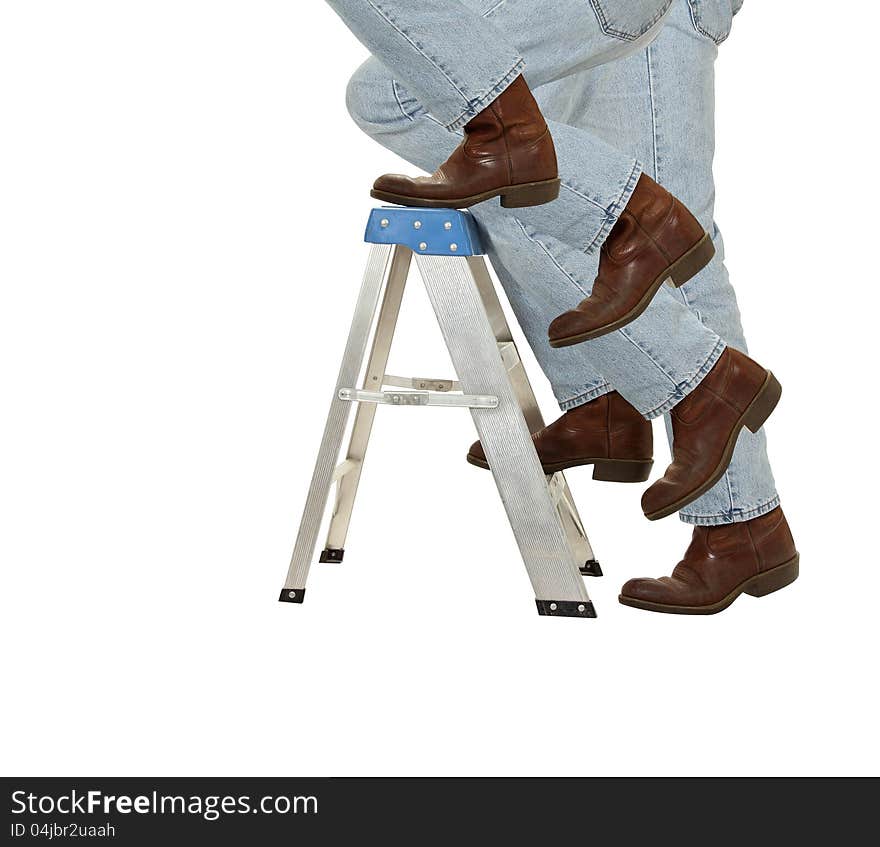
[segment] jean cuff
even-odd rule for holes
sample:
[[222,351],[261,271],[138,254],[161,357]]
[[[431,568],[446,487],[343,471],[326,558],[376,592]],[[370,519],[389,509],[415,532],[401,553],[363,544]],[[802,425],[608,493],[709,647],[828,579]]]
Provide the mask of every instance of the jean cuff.
[[448,131],[456,131],[462,127],[491,103],[520,76],[524,67],[524,61],[521,57],[504,76],[488,89],[486,93],[474,100],[468,102],[466,109],[449,123],[444,126]]
[[669,411],[697,387],[702,380],[712,369],[725,350],[727,346],[723,340],[719,338],[709,356],[693,376],[683,383],[677,385],[673,394],[662,403],[647,411],[640,410],[645,417],[650,420],[660,416]]
[[737,523],[754,519],[768,513],[780,505],[780,499],[778,495],[774,496],[757,506],[746,508],[734,508],[728,512],[716,513],[705,515],[698,515],[689,513],[683,510],[679,514],[680,520],[685,523],[700,526],[710,526]]
[[594,400],[608,393],[610,393],[615,389],[609,383],[604,382],[593,386],[585,388],[582,392],[574,396],[564,399],[558,399],[560,409],[565,412]]
[[584,251],[588,255],[593,254],[603,244],[628,203],[643,172],[642,164],[636,161],[632,170],[624,185],[622,192],[617,198],[605,211],[605,219],[596,235]]

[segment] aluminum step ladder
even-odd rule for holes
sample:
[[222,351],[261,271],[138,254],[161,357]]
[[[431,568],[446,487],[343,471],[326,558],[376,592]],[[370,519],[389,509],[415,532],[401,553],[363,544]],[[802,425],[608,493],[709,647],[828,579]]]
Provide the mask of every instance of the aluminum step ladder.
[[[488,270],[474,221],[468,213],[454,210],[383,207],[371,211],[364,240],[372,246],[287,576],[279,600],[288,603],[302,603],[331,486],[336,485],[336,497],[320,562],[341,562],[350,521],[377,405],[469,407],[521,553],[541,615],[590,618],[596,616],[581,575],[602,575],[563,474],[544,475],[530,436],[544,424]],[[413,254],[459,379],[409,378],[386,374],[386,367]],[[338,462],[351,406],[357,406],[345,460]],[[365,355],[372,334],[372,347],[364,370]]]

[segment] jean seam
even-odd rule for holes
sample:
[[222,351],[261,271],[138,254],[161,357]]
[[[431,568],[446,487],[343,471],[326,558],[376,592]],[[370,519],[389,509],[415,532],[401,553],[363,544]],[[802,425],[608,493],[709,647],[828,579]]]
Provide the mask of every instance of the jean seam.
[[415,123],[415,117],[406,110],[401,99],[399,92],[399,86],[396,80],[392,79],[391,84],[392,90],[397,106],[404,117],[411,122]]
[[587,390],[583,391],[576,395],[563,399],[557,399],[560,409],[564,412],[576,407],[592,401],[599,397],[612,392],[615,388],[606,381],[604,381]]
[[581,190],[563,179],[561,182],[561,187],[566,189],[588,203],[601,210],[602,212],[607,214],[607,209],[601,202],[587,195]]
[[[677,384],[675,380],[669,372],[656,360],[651,352],[640,344],[624,327],[616,331],[631,344],[656,367],[659,372],[666,378],[674,388]],[[649,417],[648,413],[639,411],[645,416]]]
[[649,419],[660,416],[675,406],[697,386],[716,363],[726,348],[726,343],[719,337],[713,349],[707,358],[694,374],[682,383],[677,385],[672,395],[652,410],[642,412],[643,415]]
[[[696,31],[713,42],[717,46],[724,42],[730,34],[730,31],[716,33],[703,26],[702,15],[697,13],[693,0],[688,0],[688,6],[692,23]],[[732,16],[736,14],[736,12],[732,12]]]
[[640,32],[632,33],[622,30],[615,29],[609,22],[604,10],[598,0],[589,0],[591,7],[593,8],[599,22],[600,27],[605,34],[627,41],[635,41],[651,29],[668,11],[673,1],[669,0],[662,9]]
[[728,468],[725,472],[723,478],[725,482],[729,500],[731,513],[734,509],[734,497],[733,488],[731,482],[731,475]]
[[401,87],[397,80],[391,80],[392,89],[396,104],[403,117],[411,122],[416,123],[416,117],[425,118],[445,130],[445,126],[416,101],[418,107],[413,111],[408,111],[401,96]]
[[692,307],[691,301],[689,299],[685,291],[685,285],[680,285],[682,286],[677,286],[675,290],[679,293],[684,304],[690,311],[696,314],[699,320],[698,310]]
[[439,71],[461,97],[467,102],[468,98],[456,82],[442,66],[435,60],[429,56],[425,52],[393,19],[386,11],[377,5],[371,0],[367,0],[369,6],[378,15],[402,37],[409,43],[414,50]]
[[502,93],[521,73],[524,66],[524,60],[520,57],[512,68],[483,95],[468,102],[464,111],[450,123],[444,125],[447,130],[454,131],[462,126],[482,111]]
[[527,239],[538,246],[543,251],[558,270],[580,291],[585,299],[589,294],[586,290],[568,270],[562,266],[551,250],[538,238],[530,234],[519,217],[514,219]]
[[728,512],[715,512],[708,514],[696,514],[687,512],[683,510],[679,512],[679,517],[682,522],[694,525],[715,525],[742,522],[756,518],[771,511],[780,505],[780,499],[778,493],[757,504],[750,504],[744,507],[734,507]]
[[523,59],[519,58],[512,69],[499,81],[494,84],[488,93],[473,100],[469,99],[459,85],[444,67],[436,60],[427,54],[422,47],[407,34],[386,11],[371,0],[367,0],[369,7],[401,36],[410,46],[440,73],[448,81],[455,91],[465,102],[466,106],[463,112],[450,123],[445,125],[446,129],[452,130],[457,129],[473,109],[474,116],[498,95],[493,93],[504,85],[515,71],[517,76],[524,63]]
[[496,4],[489,9],[482,13],[482,17],[486,18],[490,16],[502,6],[506,3],[506,0],[499,0]]
[[593,240],[584,250],[587,255],[591,255],[603,244],[629,200],[643,171],[642,166],[637,160],[619,196],[605,211],[606,217]]
[[647,69],[650,110],[651,110],[652,134],[652,149],[654,169],[654,178],[658,183],[662,182],[660,178],[657,136],[657,126],[656,103],[654,88],[654,76],[651,59],[653,49],[653,45],[649,45],[645,52]]

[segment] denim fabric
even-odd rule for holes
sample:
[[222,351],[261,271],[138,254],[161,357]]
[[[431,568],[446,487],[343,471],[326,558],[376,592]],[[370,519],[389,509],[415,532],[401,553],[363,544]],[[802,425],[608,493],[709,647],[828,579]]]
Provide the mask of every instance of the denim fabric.
[[[729,0],[673,0],[667,17],[652,25],[652,15],[664,15],[670,3],[605,0],[552,0],[539,4],[523,0],[468,3],[493,23],[492,35],[526,33],[518,47],[525,61],[525,73],[551,126],[558,151],[563,188],[560,200],[534,210],[503,211],[495,200],[472,209],[484,233],[490,258],[521,326],[563,410],[616,389],[650,419],[669,410],[700,382],[728,344],[745,349],[736,301],[723,262],[723,242],[713,220],[714,87],[713,66],[718,42],[725,37],[736,5]],[[597,250],[630,194],[643,168],[682,199],[713,235],[718,253],[710,265],[682,289],[663,288],[643,315],[623,329],[587,343],[556,350],[549,347],[546,330],[551,319],[589,294],[598,264]],[[368,60],[353,77],[346,96],[353,119],[373,138],[422,169],[432,172],[452,151],[460,139],[410,88],[407,60],[393,55],[382,55],[401,81],[376,58]],[[680,514],[684,521],[700,524],[730,523],[761,515],[779,504],[762,433],[742,433],[731,467],[719,483]],[[447,3],[434,3],[430,8],[439,15]],[[554,22],[568,20],[564,36]],[[522,17],[538,7],[544,14]],[[364,4],[332,2],[335,7]],[[469,67],[466,56],[455,60]]]
[[[739,310],[724,262],[724,242],[714,219],[714,182],[712,172],[715,139],[714,120],[714,62],[717,55],[716,42],[729,36],[733,12],[740,7],[728,0],[676,0],[660,35],[646,50],[596,71],[546,87],[539,92],[541,106],[551,114],[565,113],[568,120],[643,160],[646,171],[681,199],[712,235],[717,252],[710,265],[681,288],[669,291],[728,344],[747,353]],[[763,429],[755,435],[746,430],[740,436],[732,462],[718,485],[680,512],[681,519],[694,524],[718,524],[752,519],[780,504],[766,450],[766,435]],[[710,35],[697,29],[693,14],[695,7],[702,7],[703,30],[711,19]]]
[[602,31],[610,36],[629,41],[635,41],[647,32],[653,24],[663,16],[671,4],[671,0],[655,11],[654,16],[650,17],[650,10],[639,0],[589,0],[597,16]]
[[[632,29],[645,28],[645,34],[631,42],[605,34],[590,0],[552,0],[552,7],[531,0],[327,0],[354,33],[387,67],[382,87],[384,96],[389,96],[389,79],[402,80],[393,96],[412,104],[413,114],[428,115],[438,129],[457,130],[480,111],[516,78],[524,64],[526,80],[534,88],[628,54],[654,37],[662,25],[661,18],[672,0],[627,0],[627,25]],[[594,136],[559,122],[549,121],[560,165],[561,193],[556,202],[518,211],[518,217],[537,231],[549,233],[587,252],[598,250],[628,199],[641,171],[637,160]],[[453,134],[437,132],[420,165],[433,169],[450,154],[460,139]]]
[[693,25],[698,32],[718,44],[722,43],[730,34],[733,16],[739,11],[743,0],[688,0]]
[[[496,265],[516,268],[523,296],[516,301],[518,318],[531,321],[530,339],[546,372],[560,374],[553,386],[566,408],[595,395],[600,386],[583,378],[583,350],[550,350],[545,331],[551,319],[589,295],[595,274],[597,251],[628,200],[643,169],[635,157],[595,135],[561,121],[550,120],[563,180],[560,198],[551,204],[512,212],[502,209],[497,200],[481,204],[473,212],[486,232],[490,254]],[[614,21],[644,35],[630,41],[605,34],[591,0],[553,0],[552,8],[528,0],[472,1],[473,11],[483,9],[469,27],[486,47],[518,37],[528,80],[537,91],[572,78],[573,74],[634,52],[657,36],[672,0],[629,0]],[[683,398],[711,368],[724,349],[724,343],[669,292],[661,291],[647,313],[618,333],[591,342],[591,362],[603,376],[604,391],[609,380],[647,416],[662,414]],[[461,139],[375,57],[364,65],[348,87],[348,106],[356,121],[372,136],[418,166],[433,171],[453,150]],[[382,17],[363,12],[381,1],[385,13],[392,0],[333,0],[333,5],[369,47],[388,49],[383,35],[371,35],[373,28],[389,28]],[[469,66],[460,45],[440,47],[446,16],[462,13],[465,4],[443,1],[420,10],[436,27],[430,52],[424,45],[429,29],[419,24],[421,51]],[[405,77],[412,63],[412,49],[406,40],[398,53],[382,54]],[[395,31],[403,30],[402,14],[409,20],[418,4],[396,0]],[[666,332],[661,344],[655,326],[664,325]],[[413,62],[423,71],[422,59]],[[439,92],[448,87],[437,82]],[[532,249],[523,251],[524,240]]]

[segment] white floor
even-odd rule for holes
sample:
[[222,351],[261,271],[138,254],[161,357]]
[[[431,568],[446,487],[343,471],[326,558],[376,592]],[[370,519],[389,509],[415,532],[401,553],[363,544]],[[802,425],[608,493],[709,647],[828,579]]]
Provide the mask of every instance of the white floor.
[[[0,37],[0,109],[7,127],[0,137],[0,398],[0,520],[3,771],[17,775],[294,774],[876,774],[877,752],[876,352],[877,272],[872,260],[877,186],[862,120],[871,58],[844,51],[814,63],[810,42],[827,42],[824,19],[797,22],[793,4],[746,4],[719,68],[719,213],[753,353],[777,372],[786,390],[768,429],[777,482],[802,555],[802,577],[792,587],[763,599],[743,597],[726,613],[710,618],[655,616],[618,605],[618,588],[630,576],[668,573],[684,551],[690,530],[673,519],[649,524],[638,509],[642,487],[594,483],[586,469],[568,475],[606,576],[589,582],[598,620],[540,619],[490,475],[463,462],[474,428],[461,409],[380,409],[344,563],[314,567],[303,607],[277,603],[367,251],[360,242],[372,176],[402,165],[360,135],[345,115],[342,88],[362,52],[324,4],[165,2],[24,5],[5,11]],[[391,372],[452,376],[424,293],[416,282],[409,290]],[[555,416],[551,393],[529,357],[530,369],[546,416]],[[668,456],[659,423],[656,474]]]

